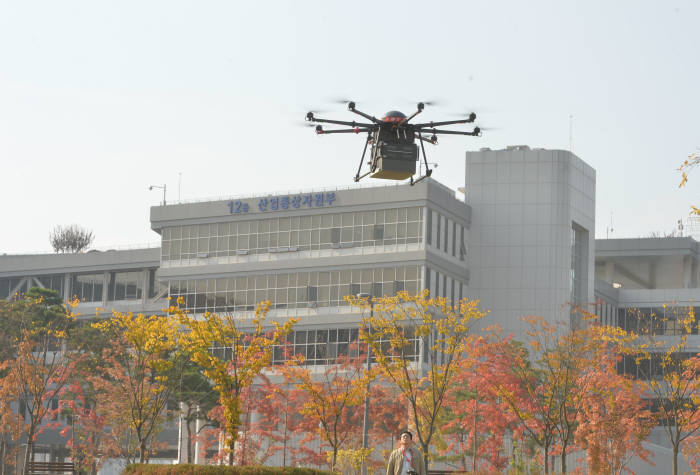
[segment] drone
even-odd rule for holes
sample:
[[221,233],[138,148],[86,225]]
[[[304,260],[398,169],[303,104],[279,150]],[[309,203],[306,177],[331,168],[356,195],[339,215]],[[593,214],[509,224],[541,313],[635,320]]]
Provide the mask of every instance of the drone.
[[[426,103],[418,102],[416,112],[409,116],[395,110],[387,112],[381,120],[357,109],[354,101],[347,101],[348,110],[366,119],[368,123],[317,118],[313,112],[307,112],[305,120],[317,124],[314,129],[318,135],[349,133],[367,133],[367,137],[354,181],[357,182],[369,175],[373,178],[395,180],[404,180],[410,177],[410,184],[413,185],[431,176],[432,171],[427,160],[424,143],[437,144],[439,135],[458,135],[481,136],[481,129],[475,126],[472,131],[441,130],[436,127],[458,124],[474,123],[477,115],[472,112],[464,119],[436,122],[410,123],[410,121],[424,110]],[[414,180],[413,176],[416,174],[416,164],[420,159],[421,151],[425,167],[425,174]],[[367,163],[369,169],[364,174],[362,170],[368,146],[371,146],[370,157]],[[347,128],[325,130],[321,124],[341,125],[351,127]],[[420,149],[416,143],[420,144]]]

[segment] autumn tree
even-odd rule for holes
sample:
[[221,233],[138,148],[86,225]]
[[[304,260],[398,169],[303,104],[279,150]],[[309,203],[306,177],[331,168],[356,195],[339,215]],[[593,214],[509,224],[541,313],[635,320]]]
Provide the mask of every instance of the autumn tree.
[[[205,313],[200,320],[189,316],[176,306],[170,307],[170,312],[177,317],[183,328],[180,337],[181,344],[193,361],[203,368],[204,374],[212,381],[224,411],[224,424],[229,465],[234,463],[235,445],[241,422],[241,395],[243,390],[251,385],[264,368],[270,365],[274,345],[280,344],[291,330],[295,320],[289,319],[283,323],[273,321],[265,326],[269,302],[258,303],[253,319],[245,320],[233,315],[224,315]],[[221,354],[217,354],[212,351],[212,345],[221,348]]]
[[[9,432],[13,437],[22,434],[26,439],[23,468],[23,473],[27,474],[29,461],[33,458],[34,443],[43,422],[51,410],[51,405],[68,382],[73,368],[62,344],[74,324],[74,318],[55,291],[33,287],[27,294],[8,301],[0,299],[0,326],[6,346],[2,349],[4,358],[0,363],[0,408],[4,412],[0,417],[4,425],[3,435]],[[16,415],[11,414],[13,402],[21,409]]]
[[543,462],[545,474],[550,472],[549,460],[552,450],[557,446],[561,462],[561,471],[565,473],[567,469],[566,456],[574,446],[577,421],[583,409],[583,401],[593,374],[596,355],[600,348],[592,339],[592,327],[584,324],[581,329],[571,330],[563,325],[550,324],[539,317],[531,316],[522,318],[529,327],[526,331],[528,349],[514,341],[502,346],[502,353],[492,358],[490,368],[492,375],[489,383],[506,404],[516,420],[520,430],[543,450]]
[[503,453],[504,439],[507,433],[513,434],[513,439],[517,438],[519,433],[513,416],[507,405],[494,389],[491,379],[497,376],[491,372],[491,366],[494,359],[501,358],[509,341],[501,339],[495,334],[473,339],[466,357],[460,361],[455,383],[449,390],[446,399],[446,408],[442,432],[443,445],[440,455],[447,460],[458,461],[463,471],[471,470],[475,471],[480,468],[499,470],[505,470],[509,458]]
[[93,325],[111,338],[112,345],[103,350],[104,365],[100,369],[100,379],[95,381],[99,404],[113,432],[128,429],[127,436],[133,435],[137,446],[139,463],[147,462],[150,447],[167,417],[166,406],[175,389],[176,377],[182,358],[173,357],[177,354],[177,322],[165,316],[148,315],[115,312],[110,319]]
[[56,226],[50,234],[50,242],[55,252],[60,253],[78,253],[88,248],[92,243],[94,239],[93,232],[74,224],[66,226]]
[[635,456],[642,460],[649,461],[649,453],[642,444],[648,435],[655,422],[645,400],[639,382],[617,373],[618,354],[607,348],[600,355],[594,371],[589,381],[588,390],[583,394],[583,410],[579,413],[575,435],[578,447],[586,452],[586,462],[589,471],[593,473],[620,474],[631,471],[627,469],[627,464]]
[[678,456],[685,441],[700,433],[700,356],[697,345],[688,337],[697,329],[697,322],[693,307],[672,307],[664,305],[660,313],[630,309],[626,312],[623,323],[627,330],[619,328],[607,328],[607,339],[616,343],[619,349],[625,356],[625,370],[637,375],[645,396],[652,404],[656,416],[672,448],[672,473],[676,475],[678,471]]
[[299,411],[306,419],[299,425],[306,428],[307,434],[317,433],[321,441],[325,442],[330,448],[329,460],[331,470],[335,469],[338,451],[345,446],[353,432],[357,432],[360,425],[359,410],[365,392],[367,376],[363,370],[362,358],[345,355],[339,355],[334,364],[327,365],[323,372],[313,372],[307,367],[303,367],[303,359],[297,364],[290,365],[280,370],[284,375],[286,380],[292,384],[300,391],[303,402]]
[[430,298],[427,290],[414,296],[403,290],[392,297],[373,297],[371,302],[366,298],[346,297],[353,306],[363,309],[363,330],[361,334],[362,341],[370,345],[378,368],[387,380],[397,387],[407,404],[411,421],[414,426],[418,442],[422,450],[426,467],[428,466],[432,440],[439,429],[438,423],[448,389],[451,387],[458,372],[458,363],[465,353],[471,336],[471,325],[486,314],[477,308],[477,303],[466,299],[454,305],[442,297]]

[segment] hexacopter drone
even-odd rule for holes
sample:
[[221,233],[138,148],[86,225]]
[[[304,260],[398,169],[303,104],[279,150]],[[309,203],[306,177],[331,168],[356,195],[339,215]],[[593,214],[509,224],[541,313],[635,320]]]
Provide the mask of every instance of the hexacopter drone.
[[[423,111],[426,103],[418,102],[417,111],[408,117],[399,111],[390,111],[380,120],[356,109],[354,101],[348,101],[348,110],[372,122],[364,123],[316,118],[313,112],[307,112],[306,121],[320,123],[315,128],[317,134],[353,133],[357,134],[367,132],[367,137],[357,172],[354,178],[355,183],[370,174],[372,178],[399,180],[410,178],[411,186],[432,175],[432,171],[428,164],[424,146],[424,141],[436,146],[438,134],[480,136],[482,131],[478,126],[468,132],[436,129],[435,127],[457,124],[473,123],[477,115],[472,112],[464,119],[413,124],[409,121]],[[421,151],[423,156],[426,173],[414,181],[413,177],[416,173],[416,163],[420,158]],[[370,170],[361,175],[365,155],[369,144],[371,144],[370,158],[367,164]],[[352,128],[324,130],[321,123],[348,126]],[[420,151],[416,142],[416,138],[420,144]],[[432,134],[428,139],[424,134]]]

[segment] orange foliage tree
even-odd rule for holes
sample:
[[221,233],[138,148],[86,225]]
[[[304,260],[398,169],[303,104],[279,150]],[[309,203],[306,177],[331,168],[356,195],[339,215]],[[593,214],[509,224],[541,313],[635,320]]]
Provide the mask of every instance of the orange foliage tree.
[[678,471],[678,457],[684,443],[700,433],[700,360],[697,344],[689,337],[697,326],[696,318],[693,307],[671,307],[663,305],[663,314],[647,313],[632,309],[627,310],[625,326],[635,330],[626,330],[619,328],[606,328],[606,338],[611,342],[626,356],[626,364],[631,365],[638,375],[644,396],[651,402],[655,415],[663,428],[672,450],[672,473],[676,475]]
[[498,393],[491,382],[492,377],[504,379],[502,375],[494,374],[492,369],[499,366],[493,361],[507,355],[508,340],[502,340],[495,335],[475,339],[469,347],[468,356],[460,361],[459,370],[454,386],[449,389],[446,400],[445,423],[442,428],[444,446],[441,451],[442,456],[459,462],[462,471],[483,469],[505,470],[509,458],[503,452],[503,443],[506,433],[511,432],[517,439],[519,432],[514,416]]
[[284,376],[286,381],[292,384],[298,390],[303,401],[299,410],[304,419],[297,425],[297,431],[307,433],[301,442],[302,446],[316,434],[330,449],[329,459],[331,471],[335,469],[339,450],[344,447],[353,434],[357,437],[360,426],[360,406],[364,397],[367,377],[363,369],[363,358],[339,355],[334,364],[327,365],[323,372],[312,372],[310,368],[303,366],[303,357],[298,361],[279,370]]
[[611,351],[604,351],[599,356],[599,360],[588,382],[587,390],[584,394],[582,411],[578,415],[577,425],[575,432],[577,446],[586,452],[586,460],[588,471],[594,473],[621,474],[630,471],[626,467],[633,456],[649,462],[649,452],[644,448],[642,443],[648,435],[655,422],[646,402],[643,398],[643,391],[639,383],[618,373],[616,366],[619,359],[618,355]]

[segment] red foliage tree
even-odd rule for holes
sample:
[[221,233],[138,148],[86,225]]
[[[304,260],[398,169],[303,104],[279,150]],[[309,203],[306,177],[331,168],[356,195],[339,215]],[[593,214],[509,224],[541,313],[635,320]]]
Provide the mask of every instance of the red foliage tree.
[[579,415],[575,434],[577,445],[585,451],[588,471],[592,473],[620,474],[625,472],[632,473],[626,466],[630,459],[635,456],[648,462],[650,453],[643,447],[642,443],[654,424],[654,420],[643,397],[643,391],[639,383],[618,374],[616,370],[616,354],[605,353],[588,381],[588,386],[583,399],[583,410]]

